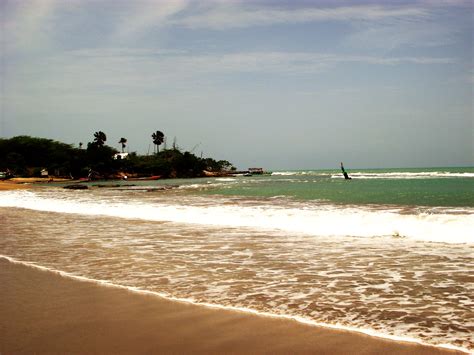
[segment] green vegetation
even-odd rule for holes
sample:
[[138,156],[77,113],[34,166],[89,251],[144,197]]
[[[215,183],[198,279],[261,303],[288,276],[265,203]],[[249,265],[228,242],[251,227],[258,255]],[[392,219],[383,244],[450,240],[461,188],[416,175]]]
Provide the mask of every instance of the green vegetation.
[[[86,149],[82,149],[83,144],[79,142],[79,148],[63,143],[49,139],[26,136],[19,136],[8,139],[0,139],[0,171],[7,171],[16,176],[40,176],[43,169],[47,170],[50,176],[81,178],[87,177],[104,178],[117,178],[124,175],[131,177],[138,177],[159,175],[165,178],[184,177],[196,177],[203,176],[205,171],[217,173],[223,173],[236,169],[227,161],[223,160],[217,161],[211,158],[200,158],[189,152],[183,152],[174,146],[173,149],[164,149],[159,153],[158,146],[163,143],[164,135],[159,131],[153,134],[153,142],[157,148],[155,154],[144,157],[133,152],[123,159],[114,155],[119,151],[105,144],[107,138],[105,132],[99,131],[94,133],[94,140],[88,143]],[[126,138],[121,138],[119,142],[122,146],[122,154],[127,142]]]
[[152,136],[153,142],[156,147],[156,153],[159,153],[159,145],[161,145],[164,141],[164,134],[160,131],[156,131],[156,132],[152,134]]
[[122,152],[123,153],[126,146],[127,140],[127,139],[122,137],[118,143],[121,144]]

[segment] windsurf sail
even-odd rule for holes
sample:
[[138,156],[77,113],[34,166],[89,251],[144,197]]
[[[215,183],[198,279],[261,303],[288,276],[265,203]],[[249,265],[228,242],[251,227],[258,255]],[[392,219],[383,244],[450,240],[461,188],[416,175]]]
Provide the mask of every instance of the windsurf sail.
[[341,164],[341,169],[345,179],[347,180],[351,179],[345,170],[342,161]]

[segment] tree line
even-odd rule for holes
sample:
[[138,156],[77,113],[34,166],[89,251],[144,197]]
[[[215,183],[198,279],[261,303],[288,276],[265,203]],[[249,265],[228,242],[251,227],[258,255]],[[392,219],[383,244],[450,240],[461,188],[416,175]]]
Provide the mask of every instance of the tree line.
[[[50,175],[65,177],[81,178],[90,176],[92,171],[97,178],[114,178],[124,174],[137,177],[159,175],[165,178],[184,177],[196,177],[203,176],[204,171],[221,172],[235,170],[231,163],[225,160],[217,160],[199,157],[188,151],[181,151],[174,143],[172,149],[159,150],[159,146],[164,142],[166,136],[160,131],[156,131],[150,136],[155,147],[153,155],[139,155],[133,151],[124,159],[117,159],[117,150],[105,144],[107,140],[106,134],[100,130],[93,134],[93,139],[83,150],[83,142],[79,143],[79,147],[50,139],[27,136],[18,136],[7,139],[0,139],[0,171],[6,171],[16,176],[40,176],[43,169],[47,169]],[[119,140],[123,153],[127,143],[127,139],[123,137]]]

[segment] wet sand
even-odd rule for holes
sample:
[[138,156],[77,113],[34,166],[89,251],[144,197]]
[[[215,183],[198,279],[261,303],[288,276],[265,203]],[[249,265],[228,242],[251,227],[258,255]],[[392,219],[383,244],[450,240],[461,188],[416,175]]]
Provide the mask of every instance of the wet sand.
[[20,183],[9,181],[0,181],[0,191],[5,190],[22,189],[29,188],[33,187],[29,184]]
[[24,189],[33,188],[37,188],[42,184],[50,182],[58,182],[73,181],[69,179],[57,178],[12,178],[7,180],[0,180],[0,191],[5,190]]
[[355,333],[305,325],[289,320],[258,316],[240,312],[221,310],[166,300],[155,296],[135,293],[123,289],[103,286],[90,282],[84,282],[60,276],[56,273],[44,271],[0,259],[0,354],[37,353],[201,353],[211,354],[234,353],[283,353],[350,354],[454,354],[458,352],[414,344],[391,341]]

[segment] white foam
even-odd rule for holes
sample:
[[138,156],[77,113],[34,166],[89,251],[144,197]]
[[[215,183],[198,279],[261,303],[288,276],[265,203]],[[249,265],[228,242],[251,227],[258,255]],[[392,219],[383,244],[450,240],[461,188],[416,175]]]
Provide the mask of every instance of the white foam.
[[271,176],[300,176],[304,175],[319,176],[327,176],[328,174],[327,172],[313,171],[275,171],[277,172],[272,172]]
[[248,308],[228,306],[203,302],[197,302],[190,299],[174,297],[155,291],[144,290],[137,287],[126,286],[114,283],[107,280],[99,280],[73,274],[63,271],[35,264],[31,262],[23,261],[4,255],[0,254],[0,258],[4,259],[12,263],[22,265],[40,270],[57,274],[61,276],[83,282],[95,283],[102,286],[122,289],[136,293],[150,295],[171,301],[218,309],[241,312],[265,317],[291,320],[308,325],[331,329],[348,331],[365,334],[374,337],[397,341],[414,343],[422,345],[455,350],[471,354],[470,350],[450,344],[431,344],[415,338],[399,336],[389,334],[385,334],[369,328],[359,328],[347,326],[339,324],[329,324],[315,321],[304,317],[296,316],[292,316],[284,314],[275,314],[267,312],[263,312]]
[[[474,173],[470,173],[466,172],[462,173],[446,172],[382,172],[378,173],[374,172],[373,173],[365,172],[350,172],[349,174],[352,178],[359,179],[416,179],[439,178],[474,178]],[[340,179],[345,178],[340,174],[333,174],[330,178]]]
[[[359,179],[415,179],[438,178],[474,178],[474,173],[470,172],[459,172],[439,171],[403,172],[399,171],[387,172],[377,172],[375,171],[369,172],[349,170],[348,172],[351,177]],[[345,177],[339,171],[335,172],[313,171],[277,171],[272,173],[273,176],[302,176],[306,175],[315,176],[329,176],[335,179],[342,179]]]
[[280,172],[272,172],[272,174],[270,175],[277,176],[292,176],[300,174],[301,173],[289,171],[282,171]]
[[71,195],[60,195],[56,192],[43,196],[31,191],[15,190],[0,193],[0,207],[13,207],[52,212],[108,216],[113,217],[205,225],[233,227],[245,227],[269,230],[274,230],[306,235],[325,236],[377,237],[386,236],[404,237],[421,241],[451,243],[474,243],[474,213],[470,212],[453,214],[440,212],[433,214],[428,213],[402,214],[395,209],[381,210],[322,205],[306,205],[302,208],[269,205],[247,206],[235,204],[222,205],[212,197],[208,197],[207,205],[180,205],[167,202],[108,199],[102,196],[98,203],[96,194],[81,195],[80,200],[71,199]]

